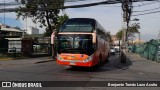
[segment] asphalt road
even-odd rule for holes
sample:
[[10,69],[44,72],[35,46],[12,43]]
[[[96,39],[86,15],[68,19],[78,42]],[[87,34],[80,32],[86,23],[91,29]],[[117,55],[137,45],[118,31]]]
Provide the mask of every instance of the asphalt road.
[[[133,54],[129,54],[127,61],[127,63],[125,64],[120,63],[118,55],[113,55],[109,58],[109,62],[108,63],[104,63],[101,67],[87,68],[78,67],[68,68],[62,66],[57,64],[55,61],[46,62],[42,63],[34,63],[41,59],[42,60],[49,59],[47,58],[39,58],[24,60],[4,61],[0,61],[0,81],[156,81],[160,80],[160,64],[158,63],[153,62],[144,60],[141,58]],[[64,87],[58,87],[56,88],[48,88],[46,89],[53,90],[96,90],[98,89],[103,90],[107,90],[109,89],[114,90],[119,88],[107,87]],[[148,87],[144,87],[139,89],[142,90],[150,89],[154,90],[155,89],[159,90],[160,88],[156,87],[146,88]],[[127,90],[129,89],[125,87],[121,87],[118,89],[123,90]],[[10,88],[0,88],[0,90],[7,90]],[[138,89],[140,88],[136,87],[134,88],[130,88],[131,90],[134,89]],[[17,88],[12,88],[12,90],[17,90]],[[29,90],[31,89],[35,89],[37,90],[36,88],[29,88]],[[26,89],[28,90],[28,88],[23,88],[23,90]],[[38,90],[42,89],[43,88],[39,88]]]

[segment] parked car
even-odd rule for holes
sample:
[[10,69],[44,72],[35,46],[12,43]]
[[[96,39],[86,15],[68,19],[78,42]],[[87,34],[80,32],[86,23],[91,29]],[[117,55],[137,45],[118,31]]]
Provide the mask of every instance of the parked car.
[[116,52],[115,48],[110,48],[110,53],[111,55],[115,55],[116,53]]
[[115,46],[116,47],[114,47],[117,54],[118,52],[119,54],[120,50],[119,46]]

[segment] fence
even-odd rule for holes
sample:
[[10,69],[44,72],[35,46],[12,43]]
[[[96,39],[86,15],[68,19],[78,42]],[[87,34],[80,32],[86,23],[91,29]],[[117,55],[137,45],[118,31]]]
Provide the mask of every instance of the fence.
[[149,60],[160,62],[159,57],[159,51],[160,51],[159,47],[160,45],[159,40],[150,40],[150,41],[143,44],[137,45],[133,45],[132,48],[132,52],[135,53],[139,54],[140,56],[145,58]]
[[33,47],[33,54],[51,54],[51,45],[49,44],[34,44]]
[[46,55],[48,55],[46,54],[51,55],[52,48],[50,42],[50,38],[44,37],[46,38],[42,37],[44,38],[39,38],[35,39],[32,45],[33,45],[33,54],[36,55],[41,54]]
[[18,51],[22,50],[20,49],[22,48],[17,48],[13,47],[15,48],[0,48],[1,53],[0,51],[0,57],[1,59],[8,58],[12,58],[21,57],[22,55],[22,53]]
[[34,57],[47,56],[51,54],[51,47],[50,43],[47,43],[43,42],[45,43],[36,42],[36,41],[32,39],[26,40],[27,39],[21,40],[12,40],[2,39],[4,40],[0,40],[0,59],[9,58],[27,57]]

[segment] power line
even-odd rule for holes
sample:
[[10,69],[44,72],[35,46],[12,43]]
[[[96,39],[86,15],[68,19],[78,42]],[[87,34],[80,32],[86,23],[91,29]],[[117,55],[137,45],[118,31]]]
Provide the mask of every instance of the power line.
[[[37,8],[37,10],[45,11],[46,10],[60,9],[74,8],[78,8],[87,7],[99,5],[108,4],[113,4],[120,3],[120,1],[101,1],[103,2],[99,2],[86,4],[76,5],[66,6],[51,8]],[[6,8],[8,9],[3,10],[5,9],[0,9],[0,13],[5,11],[8,12],[13,12],[17,11],[17,9],[15,8]],[[22,8],[20,9],[19,10],[20,11],[25,11],[23,12],[31,11],[35,11],[35,9],[30,9]]]
[[5,4],[5,6],[10,6],[17,5],[23,5],[21,3],[11,2],[7,2],[7,3],[0,3],[0,6],[4,6],[4,5]]
[[149,19],[151,19],[158,20],[159,22],[160,18],[160,17],[156,17],[150,16],[146,16],[144,17],[149,17]]
[[142,12],[154,10],[160,9],[160,7],[157,8],[149,9],[141,11],[132,11],[135,12]]
[[107,7],[122,7],[120,6],[116,5],[118,6],[104,6]]
[[142,13],[143,14],[131,15],[133,16],[137,16],[150,14],[157,13],[159,13],[160,11],[154,11],[154,12]]
[[156,1],[160,1],[160,0],[154,1],[156,0],[153,1],[155,2],[152,2],[140,5],[134,6],[132,7],[138,7],[145,6],[153,4],[156,4],[158,2]]
[[[64,6],[53,8],[37,8],[37,10],[45,11],[46,10],[60,9],[76,8],[89,7],[99,5],[111,4],[115,4],[123,2],[120,0],[111,0],[113,1],[109,0],[107,0],[105,1],[100,2],[85,4],[78,5]],[[0,9],[0,13],[3,13],[4,11],[7,12],[13,12],[17,11],[17,9],[15,8],[8,8],[4,9]],[[35,11],[35,9],[30,9],[22,8],[20,9],[19,10],[20,11],[25,11],[23,12],[31,11]],[[154,0],[133,0],[133,2],[146,1],[156,1]],[[76,0],[79,1],[81,0]]]

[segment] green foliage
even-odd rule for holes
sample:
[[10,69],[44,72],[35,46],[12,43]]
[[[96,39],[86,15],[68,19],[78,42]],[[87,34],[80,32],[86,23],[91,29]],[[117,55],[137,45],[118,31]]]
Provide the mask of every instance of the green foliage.
[[120,30],[120,31],[116,33],[116,37],[120,40],[122,40],[123,35],[123,31],[125,30]]
[[58,19],[57,29],[58,31],[65,20],[69,19],[69,16],[66,14],[62,15],[64,16],[59,16]]
[[[59,16],[57,18],[57,25],[56,23],[57,29],[56,27],[55,31],[59,30],[64,21],[68,19],[69,18],[67,14],[63,14],[65,15]],[[50,36],[50,33],[48,32],[49,30],[49,28],[46,28],[46,32],[43,34],[46,36]]]
[[[132,25],[128,27],[127,33],[127,37],[132,37],[133,38],[136,33],[141,33],[139,32],[140,26],[138,23],[136,23],[132,24]],[[116,33],[117,38],[121,40],[122,40],[123,34],[125,33],[123,33],[125,29],[121,29],[120,31]]]
[[135,37],[133,36],[137,33],[140,33],[138,29],[140,29],[140,25],[136,23],[135,23],[131,25],[128,29],[127,33],[128,37]]
[[[64,6],[64,0],[16,0],[16,1],[21,3],[24,4],[24,5],[17,8],[17,18],[23,17],[21,18],[25,19],[27,17],[31,17],[33,22],[36,23],[40,23],[40,27],[43,27],[44,26],[48,28],[47,30],[46,28],[46,32],[50,34],[53,33],[51,32],[59,27],[57,27],[58,21],[58,17],[59,17],[58,15],[60,11],[59,9],[52,9],[54,8],[62,6]],[[22,9],[27,9],[31,11],[19,11]],[[43,8],[46,10],[40,10],[37,8]],[[49,8],[51,9],[48,9]]]

